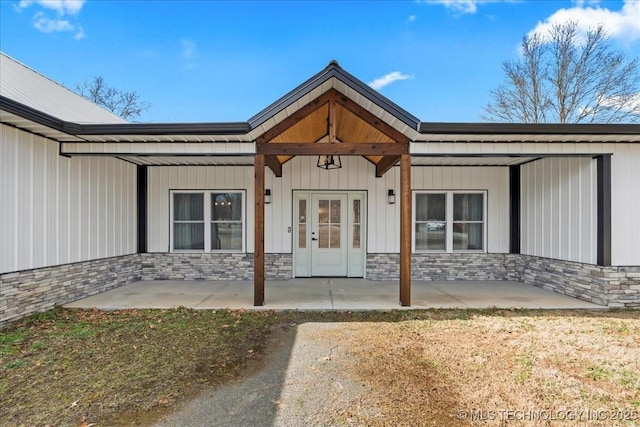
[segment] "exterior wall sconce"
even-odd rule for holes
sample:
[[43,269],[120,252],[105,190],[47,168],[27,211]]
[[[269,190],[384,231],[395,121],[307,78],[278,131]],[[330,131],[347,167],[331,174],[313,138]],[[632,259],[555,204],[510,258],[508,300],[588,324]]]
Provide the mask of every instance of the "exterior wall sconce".
[[264,194],[264,204],[270,204],[271,202],[271,189],[265,189]]
[[395,204],[396,200],[396,197],[395,192],[393,189],[389,189],[388,192],[388,203],[391,204]]
[[340,156],[326,155],[319,155],[317,162],[317,167],[325,170],[342,168]]

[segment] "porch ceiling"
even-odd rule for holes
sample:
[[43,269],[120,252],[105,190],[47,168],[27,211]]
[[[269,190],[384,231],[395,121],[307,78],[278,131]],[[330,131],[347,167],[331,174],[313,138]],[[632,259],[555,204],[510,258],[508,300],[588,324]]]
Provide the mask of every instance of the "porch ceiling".
[[348,155],[361,155],[376,166],[376,173],[379,177],[400,160],[400,154],[407,153],[409,140],[406,136],[377,117],[335,89],[332,89],[304,106],[284,120],[259,136],[257,140],[257,151],[268,155],[267,164],[278,177],[282,175],[282,165],[297,155],[318,155],[325,154]]
[[[139,165],[148,166],[252,166],[255,164],[253,155],[243,156],[212,156],[208,155],[200,156],[184,156],[134,155],[117,155],[116,157],[122,160]],[[415,156],[410,159],[413,166],[511,166],[525,163],[542,158],[543,156],[523,156],[519,157],[501,156],[488,157],[484,156],[471,156],[467,157],[453,156],[439,156],[419,157]],[[362,156],[366,158],[370,156]]]
[[494,156],[490,157],[482,156],[469,157],[449,156],[429,156],[427,157],[412,157],[411,162],[413,166],[511,166],[525,163],[536,160],[543,156],[524,156],[520,157],[502,156]]

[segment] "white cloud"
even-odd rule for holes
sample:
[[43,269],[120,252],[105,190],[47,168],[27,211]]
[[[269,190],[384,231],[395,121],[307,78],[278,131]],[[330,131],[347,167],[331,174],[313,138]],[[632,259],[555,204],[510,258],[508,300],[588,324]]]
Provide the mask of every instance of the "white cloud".
[[34,27],[40,31],[44,33],[60,32],[67,31],[73,31],[74,27],[69,21],[62,19],[51,19],[47,17],[40,13],[39,13],[34,16]]
[[32,4],[37,4],[44,8],[56,11],[60,16],[68,15],[76,15],[80,11],[84,4],[86,0],[21,0],[19,3],[19,7],[24,9],[28,7]]
[[181,41],[182,51],[183,57],[186,59],[191,59],[195,55],[197,44],[190,40],[186,39],[182,39]]
[[398,71],[394,71],[376,79],[369,83],[370,87],[376,90],[379,90],[384,87],[396,81],[409,79],[411,76]]
[[[19,11],[28,8],[32,5],[36,5],[45,10],[34,13],[33,19],[33,26],[40,31],[44,33],[65,32],[74,32],[74,40],[80,40],[86,37],[83,27],[75,25],[68,17],[73,17],[72,20],[76,21],[75,17],[83,7],[85,0],[20,0],[16,10]],[[57,16],[53,17],[50,11],[55,11]]]
[[452,10],[458,13],[467,14],[472,14],[476,13],[477,9],[477,5],[481,3],[486,3],[486,0],[424,0],[424,2],[434,4],[439,4],[443,5],[447,8]]
[[417,15],[411,15],[407,18],[407,22],[415,22],[417,17],[415,16]]
[[580,30],[584,32],[590,29],[594,29],[599,25],[603,25],[611,37],[632,42],[640,39],[640,1],[636,0],[625,0],[622,8],[618,11],[613,11],[607,8],[599,6],[599,2],[589,1],[576,1],[574,7],[560,9],[540,23],[529,33],[530,35],[535,33],[545,36],[554,25],[562,24],[571,21],[576,22]]
[[86,37],[83,27],[79,27],[74,37],[75,40],[80,40]]
[[459,14],[474,14],[478,11],[478,6],[481,5],[491,3],[501,3],[499,2],[512,3],[523,1],[521,0],[417,0],[419,3],[434,4],[442,5],[451,10]]

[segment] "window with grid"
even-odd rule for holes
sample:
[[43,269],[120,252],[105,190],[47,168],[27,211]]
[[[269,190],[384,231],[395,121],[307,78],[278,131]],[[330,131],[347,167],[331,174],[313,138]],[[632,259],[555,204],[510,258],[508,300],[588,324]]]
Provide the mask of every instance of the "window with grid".
[[484,251],[486,247],[486,191],[467,192],[463,191],[425,191],[414,193],[414,237],[413,243],[415,252],[426,251],[452,252],[465,251]]
[[173,191],[171,196],[172,210],[172,225],[170,238],[172,251],[211,251],[232,252],[243,251],[245,247],[245,224],[244,201],[245,193],[241,191],[226,191],[213,190],[209,191]]

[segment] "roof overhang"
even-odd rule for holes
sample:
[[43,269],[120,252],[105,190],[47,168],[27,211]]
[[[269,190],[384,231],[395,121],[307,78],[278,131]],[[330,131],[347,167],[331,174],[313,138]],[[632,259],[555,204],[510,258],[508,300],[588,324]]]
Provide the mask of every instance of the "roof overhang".
[[[506,166],[520,164],[542,157],[560,155],[586,156],[608,151],[600,143],[640,143],[640,124],[513,124],[491,123],[437,123],[423,122],[341,68],[334,60],[327,67],[245,122],[179,123],[77,123],[63,120],[11,99],[0,95],[0,122],[16,128],[60,142],[60,154],[68,156],[111,156],[142,165],[252,165],[256,154],[265,154],[269,167],[281,168],[282,164],[295,155],[316,155],[320,154],[361,155],[374,164],[379,175],[394,165],[402,154],[411,154],[413,165],[451,165]],[[329,122],[334,131],[324,133],[317,130]],[[353,133],[345,137],[345,130]]]
[[569,142],[573,143],[588,142],[622,142],[633,143],[640,142],[640,125],[636,124],[544,124],[480,123],[435,123],[421,122],[419,129],[419,135],[414,138],[414,142],[515,142],[539,142],[543,143],[556,142]]

